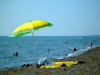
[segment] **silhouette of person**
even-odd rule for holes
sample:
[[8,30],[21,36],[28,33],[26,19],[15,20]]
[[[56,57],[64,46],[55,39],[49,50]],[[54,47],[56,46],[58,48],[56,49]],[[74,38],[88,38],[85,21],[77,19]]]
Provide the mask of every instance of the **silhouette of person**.
[[73,52],[77,51],[76,50],[76,48],[73,48]]
[[83,44],[86,45],[86,42]]
[[16,56],[15,52],[13,55]]
[[18,53],[16,51],[16,56],[18,56]]
[[47,51],[50,52],[50,50]]
[[91,49],[93,44],[91,41],[90,44]]

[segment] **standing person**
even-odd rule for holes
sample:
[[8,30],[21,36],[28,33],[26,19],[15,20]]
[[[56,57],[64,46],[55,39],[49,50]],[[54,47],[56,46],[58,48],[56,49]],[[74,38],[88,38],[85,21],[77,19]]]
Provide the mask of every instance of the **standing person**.
[[91,49],[93,44],[91,41],[90,44]]

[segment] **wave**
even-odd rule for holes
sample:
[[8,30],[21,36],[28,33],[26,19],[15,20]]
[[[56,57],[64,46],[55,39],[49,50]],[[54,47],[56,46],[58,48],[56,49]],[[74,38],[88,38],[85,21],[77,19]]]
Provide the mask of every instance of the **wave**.
[[[78,50],[75,52],[64,55],[66,56],[60,56],[54,58],[56,59],[61,59],[70,57],[74,57],[84,53],[85,52],[91,49],[90,47],[86,47],[88,48]],[[93,46],[92,49],[96,47],[98,46]]]
[[[84,53],[86,51],[90,50],[92,48],[88,47],[87,48],[78,50],[78,51],[68,54],[67,58],[68,57],[72,57],[77,56]],[[96,46],[91,47],[94,48],[98,46]]]

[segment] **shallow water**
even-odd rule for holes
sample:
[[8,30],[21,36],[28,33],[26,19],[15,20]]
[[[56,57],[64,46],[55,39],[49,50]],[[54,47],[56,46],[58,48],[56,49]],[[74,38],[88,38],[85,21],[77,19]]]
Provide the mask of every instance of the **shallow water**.
[[[47,57],[51,59],[60,59],[68,57],[76,56],[83,53],[85,51],[86,51],[90,49],[90,44],[91,40],[93,43],[93,48],[96,47],[100,45],[100,36],[72,36],[71,38],[67,38],[67,36],[35,36],[36,45],[37,49],[38,55],[39,58],[46,57]],[[10,68],[17,68],[23,65],[24,64],[33,64],[37,63],[38,59],[37,58],[36,51],[34,45],[33,39],[32,36],[24,36],[16,38],[10,38],[7,36],[0,36],[0,70],[6,70]],[[18,52],[18,56],[13,56],[13,53],[17,52]],[[77,50],[76,52],[72,52],[73,48],[76,48]],[[65,44],[67,41],[68,43],[65,46]],[[86,42],[86,45],[83,44]],[[50,52],[47,51],[50,50]]]

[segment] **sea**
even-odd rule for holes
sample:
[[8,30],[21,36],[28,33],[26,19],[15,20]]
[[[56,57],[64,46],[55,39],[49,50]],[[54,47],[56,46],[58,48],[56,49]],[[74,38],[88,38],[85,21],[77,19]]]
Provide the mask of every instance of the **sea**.
[[[46,57],[50,59],[61,59],[71,57],[78,56],[76,55],[83,54],[86,50],[87,52],[90,48],[91,50],[90,46],[90,42],[94,43],[93,44],[92,48],[94,48],[100,45],[100,36],[35,36],[36,48],[37,48],[37,52],[36,54],[36,50],[34,44],[33,37],[31,36],[23,36],[16,38],[9,38],[9,36],[0,36],[0,71],[5,70],[7,70],[13,68],[19,68],[25,64],[36,64],[40,58]],[[18,56],[16,56],[12,55],[16,52],[18,53]],[[73,48],[76,48],[76,51],[74,52],[73,53]],[[38,53],[38,57],[37,58],[37,53]],[[48,51],[49,49],[49,53]]]

